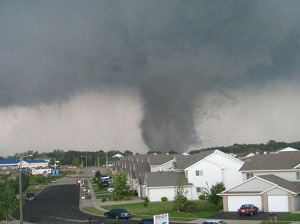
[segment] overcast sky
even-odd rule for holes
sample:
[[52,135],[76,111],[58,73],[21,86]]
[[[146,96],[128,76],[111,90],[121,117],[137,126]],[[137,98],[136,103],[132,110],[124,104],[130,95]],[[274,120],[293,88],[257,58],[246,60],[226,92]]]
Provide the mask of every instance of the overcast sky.
[[54,149],[75,150],[129,150],[142,153],[148,150],[183,151],[213,146],[225,146],[237,143],[259,143],[271,140],[292,142],[299,140],[300,106],[299,101],[300,85],[300,20],[299,1],[164,1],[113,1],[55,0],[17,1],[1,0],[0,5],[0,156],[29,150],[50,151]]

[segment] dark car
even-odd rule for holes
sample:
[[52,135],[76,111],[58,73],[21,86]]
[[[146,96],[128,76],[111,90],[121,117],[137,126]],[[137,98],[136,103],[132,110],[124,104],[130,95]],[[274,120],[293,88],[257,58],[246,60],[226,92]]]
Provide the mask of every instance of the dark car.
[[127,210],[123,209],[111,209],[111,210],[105,213],[104,214],[106,218],[114,218],[119,219],[124,218],[129,219],[131,216],[131,212],[130,214]]
[[238,208],[238,213],[240,216],[243,215],[250,215],[257,214],[259,210],[257,207],[252,204],[245,204],[241,206],[239,210]]
[[104,187],[109,187],[111,184],[111,182],[109,181],[102,181],[103,188]]
[[26,201],[30,201],[28,202],[33,201],[35,200],[35,196],[34,193],[27,193],[25,197]]
[[203,224],[227,224],[227,223],[221,220],[208,220],[202,223]]
[[137,223],[139,224],[154,224],[154,219],[142,219],[142,220]]

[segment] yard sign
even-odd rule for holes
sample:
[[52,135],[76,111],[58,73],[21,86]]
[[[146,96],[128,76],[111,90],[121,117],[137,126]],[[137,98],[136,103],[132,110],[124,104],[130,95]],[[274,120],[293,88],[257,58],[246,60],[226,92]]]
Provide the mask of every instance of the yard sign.
[[168,213],[166,214],[154,215],[154,224],[169,224],[169,220]]

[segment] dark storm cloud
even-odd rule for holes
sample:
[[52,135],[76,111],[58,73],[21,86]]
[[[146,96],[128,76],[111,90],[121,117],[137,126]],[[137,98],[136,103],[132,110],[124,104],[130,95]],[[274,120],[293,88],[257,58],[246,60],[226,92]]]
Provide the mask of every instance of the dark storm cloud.
[[294,1],[77,1],[0,1],[0,73],[1,77],[0,88],[0,107],[19,106],[32,106],[44,103],[62,103],[77,93],[84,91],[100,91],[109,86],[122,86],[139,89],[144,105],[144,117],[141,123],[142,133],[145,142],[150,149],[171,150],[183,150],[192,145],[198,144],[201,140],[196,133],[194,119],[195,101],[210,92],[217,90],[224,92],[229,88],[241,88],[249,84],[254,85],[263,84],[273,80],[288,77],[292,79],[299,74],[299,1]]

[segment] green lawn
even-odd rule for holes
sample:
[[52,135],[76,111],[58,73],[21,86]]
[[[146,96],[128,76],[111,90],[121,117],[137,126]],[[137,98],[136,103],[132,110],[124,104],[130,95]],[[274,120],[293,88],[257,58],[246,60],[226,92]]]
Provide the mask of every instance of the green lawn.
[[99,215],[104,215],[104,212],[93,207],[84,207],[83,210],[84,210],[91,213]]
[[[288,224],[296,221],[300,221],[300,214],[285,214],[287,215],[282,215],[278,217],[278,219],[277,224]],[[271,221],[265,221],[261,224],[267,224],[272,223]],[[275,223],[275,221],[272,222]]]
[[181,218],[203,218],[208,217],[214,215],[218,213],[222,210],[222,206],[216,206],[206,201],[194,201],[196,202],[198,207],[196,212],[194,213],[177,213],[174,209],[174,203],[172,202],[157,202],[149,203],[149,207],[145,207],[144,208],[143,203],[129,204],[118,205],[104,206],[102,207],[108,210],[114,208],[119,208],[121,207],[127,210],[137,216],[142,215],[147,215],[152,216],[156,214],[170,213],[168,215],[172,218],[180,217]]

